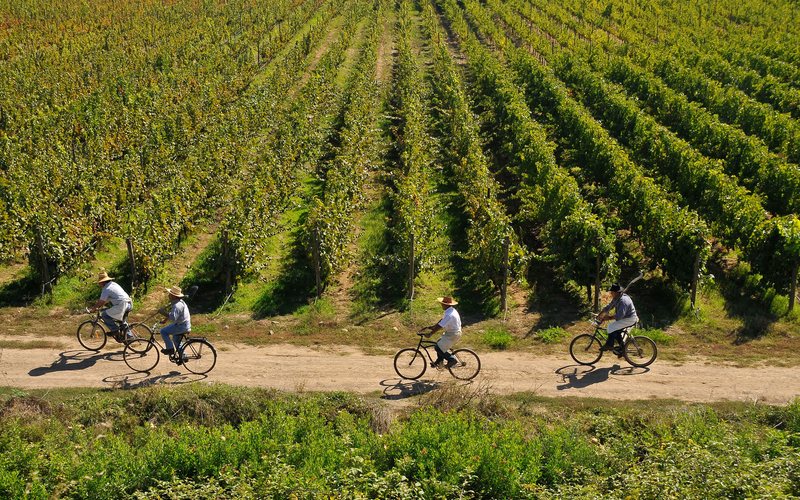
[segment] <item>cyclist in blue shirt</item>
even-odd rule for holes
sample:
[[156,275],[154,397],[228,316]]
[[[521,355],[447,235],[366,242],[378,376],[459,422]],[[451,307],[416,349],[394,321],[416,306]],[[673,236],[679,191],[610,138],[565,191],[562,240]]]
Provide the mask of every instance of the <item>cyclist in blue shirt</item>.
[[169,311],[164,308],[159,311],[170,319],[172,323],[162,328],[160,332],[165,344],[165,349],[162,349],[162,353],[169,355],[173,354],[179,345],[180,335],[191,332],[191,322],[189,310],[187,304],[183,301],[184,295],[180,287],[175,286],[167,290],[170,301],[172,305]]

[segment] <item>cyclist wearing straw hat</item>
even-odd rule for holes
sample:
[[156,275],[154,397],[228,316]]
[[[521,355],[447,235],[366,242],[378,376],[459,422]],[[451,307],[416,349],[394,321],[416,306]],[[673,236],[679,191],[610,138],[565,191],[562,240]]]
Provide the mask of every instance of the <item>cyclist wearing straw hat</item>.
[[444,333],[434,346],[437,353],[437,358],[433,365],[435,367],[440,367],[443,360],[447,359],[447,367],[455,366],[458,362],[454,355],[448,351],[462,337],[460,316],[454,307],[459,303],[449,296],[437,298],[444,311],[444,316],[438,323],[422,329],[431,331],[425,337],[429,337],[434,333],[443,329]]
[[90,309],[90,311],[95,311],[109,304],[111,305],[101,313],[101,317],[104,322],[109,328],[109,333],[113,335],[117,334],[120,328],[120,324],[124,324],[130,311],[132,310],[132,299],[124,290],[120,285],[113,281],[113,278],[109,277],[107,272],[103,271],[99,273],[97,284],[102,288],[99,299],[95,303]]
[[165,307],[158,311],[167,317],[173,322],[161,328],[160,332],[165,344],[165,349],[162,349],[162,353],[169,355],[175,353],[175,347],[180,345],[180,336],[191,331],[191,322],[189,310],[187,304],[183,301],[184,295],[180,287],[174,286],[166,290],[170,301],[172,305],[168,312]]

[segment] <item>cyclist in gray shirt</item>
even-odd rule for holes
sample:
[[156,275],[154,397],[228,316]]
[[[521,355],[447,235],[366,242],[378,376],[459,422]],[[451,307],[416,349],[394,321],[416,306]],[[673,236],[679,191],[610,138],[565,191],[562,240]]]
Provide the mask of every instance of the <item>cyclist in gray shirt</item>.
[[615,309],[614,321],[610,322],[607,328],[608,334],[608,338],[605,345],[601,349],[602,351],[613,350],[615,340],[620,345],[620,353],[623,346],[622,335],[622,331],[626,328],[633,326],[639,321],[632,299],[622,291],[620,285],[615,283],[609,289],[614,300],[602,309],[597,319],[601,322],[611,318],[609,311]]

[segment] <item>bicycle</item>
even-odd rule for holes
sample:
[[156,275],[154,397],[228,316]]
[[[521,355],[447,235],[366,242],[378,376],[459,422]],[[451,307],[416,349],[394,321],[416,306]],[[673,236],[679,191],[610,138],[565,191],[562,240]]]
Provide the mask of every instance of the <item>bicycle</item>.
[[[170,362],[183,366],[191,373],[202,375],[211,371],[216,364],[217,354],[213,345],[205,337],[190,337],[190,331],[179,335],[177,348],[168,357]],[[137,372],[150,372],[158,363],[160,359],[162,346],[156,339],[153,332],[159,331],[160,319],[148,330],[151,332],[149,338],[137,338],[128,342],[123,353],[123,358],[127,366]]]
[[99,351],[106,345],[109,336],[119,343],[125,344],[134,339],[144,337],[152,337],[152,332],[146,324],[142,323],[127,324],[127,319],[128,313],[126,312],[122,321],[114,320],[119,327],[113,335],[109,332],[108,327],[101,317],[101,310],[98,310],[93,313],[87,307],[84,312],[93,316],[79,325],[76,334],[80,345],[86,349],[92,351]]
[[[427,369],[428,363],[422,353],[425,353],[432,366],[434,365],[434,359],[431,355],[429,349],[436,345],[436,341],[424,340],[426,334],[422,332],[416,332],[420,338],[417,347],[411,348],[404,348],[397,352],[394,358],[394,369],[401,378],[411,380],[416,380],[423,376]],[[477,376],[481,367],[481,361],[477,354],[470,349],[460,348],[450,352],[456,357],[457,363],[453,366],[446,366],[452,376],[460,380],[471,380]]]
[[[578,363],[582,365],[592,365],[599,361],[603,354],[601,348],[605,343],[608,337],[607,331],[597,319],[596,313],[590,321],[596,330],[591,334],[580,334],[571,341],[569,349],[571,357]],[[629,327],[622,330],[623,348],[615,347],[614,352],[619,356],[624,357],[627,362],[635,367],[647,367],[656,360],[658,352],[656,343],[648,337],[641,335],[630,335],[629,330],[634,327]]]

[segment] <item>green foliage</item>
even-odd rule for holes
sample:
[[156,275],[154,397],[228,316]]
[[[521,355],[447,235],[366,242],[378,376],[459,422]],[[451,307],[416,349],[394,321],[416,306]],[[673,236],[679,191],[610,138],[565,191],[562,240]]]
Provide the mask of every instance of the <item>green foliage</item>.
[[776,285],[782,293],[789,289],[792,273],[800,264],[800,219],[794,215],[784,217],[776,217],[762,223],[750,243],[751,251],[755,255],[752,260],[754,264],[764,276],[768,283]]
[[662,346],[674,345],[677,341],[675,337],[664,332],[663,330],[654,328],[645,328],[643,329],[636,329],[631,332],[635,335],[642,335],[647,337],[656,342],[657,345]]
[[138,498],[246,498],[324,496],[414,498],[458,495],[465,498],[607,497],[623,489],[634,498],[673,497],[778,497],[797,494],[799,408],[797,401],[785,407],[753,405],[714,410],[707,406],[660,403],[566,408],[555,402],[537,408],[533,417],[520,402],[519,412],[488,418],[473,410],[443,412],[429,406],[413,409],[387,427],[380,419],[386,411],[353,395],[338,393],[300,397],[259,390],[218,386],[194,386],[64,395],[49,393],[44,399],[22,394],[5,396],[0,407],[0,490],[6,498],[65,496],[75,498],[117,498],[122,494]]
[[503,328],[490,328],[483,333],[482,338],[483,343],[494,349],[501,350],[505,350],[512,344],[514,339],[512,334]]
[[[249,82],[262,60],[272,59],[316,11],[326,12],[332,7],[279,0],[262,9],[240,1],[189,8],[185,4],[139,5],[103,4],[92,10],[69,0],[44,11],[34,6],[5,5],[0,16],[17,18],[16,9],[28,13],[24,26],[14,28],[2,45],[13,48],[0,89],[0,262],[26,251],[38,280],[55,279],[91,258],[99,243],[111,236],[132,238],[140,282],[153,277],[195,225],[229,200],[229,192],[241,171],[237,159],[241,143],[262,125],[259,120],[247,120],[262,110],[245,97]],[[259,55],[254,61],[245,56],[255,48]],[[38,51],[43,46],[59,47],[47,53]]]
[[[567,279],[573,279],[581,283],[593,282],[598,269],[603,276],[615,271],[614,236],[592,212],[590,204],[584,200],[576,181],[556,163],[553,151],[555,146],[547,140],[546,131],[533,120],[523,95],[495,56],[481,46],[468,30],[468,24],[448,1],[446,9],[457,34],[462,40],[474,78],[474,93],[480,97],[476,107],[494,138],[490,147],[496,156],[495,161],[503,165],[506,188],[513,186],[517,193],[508,203],[520,211],[515,217],[521,221],[524,235],[540,232],[539,238],[545,246],[545,252]],[[468,3],[467,8],[477,17],[483,12]],[[482,19],[481,25],[485,27],[494,26],[490,19]]]
[[363,193],[369,171],[377,161],[377,149],[378,89],[375,79],[379,10],[367,10],[368,5],[360,4],[359,8],[350,12],[349,26],[344,29],[339,41],[341,46],[340,63],[344,57],[347,44],[361,16],[366,16],[369,21],[365,41],[349,82],[349,90],[341,118],[342,123],[334,139],[335,146],[325,164],[317,169],[322,191],[321,195],[313,200],[303,228],[303,242],[311,262],[319,267],[321,290],[317,290],[318,296],[325,287],[353,258],[348,247],[353,238],[354,216],[362,207],[365,198]]
[[560,327],[552,327],[536,331],[536,338],[542,342],[546,344],[552,344],[557,343],[568,336],[568,332]]

